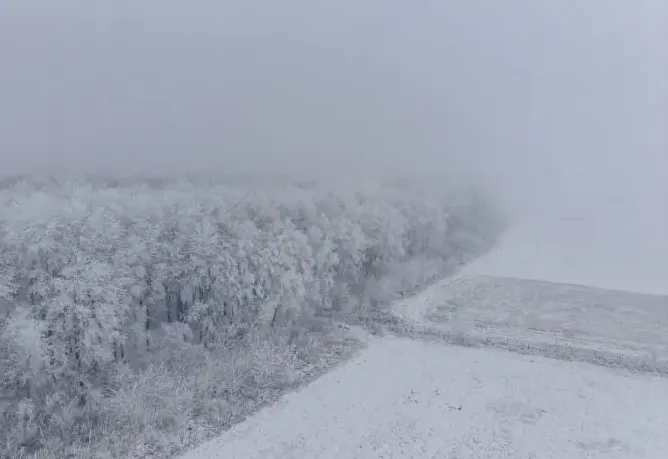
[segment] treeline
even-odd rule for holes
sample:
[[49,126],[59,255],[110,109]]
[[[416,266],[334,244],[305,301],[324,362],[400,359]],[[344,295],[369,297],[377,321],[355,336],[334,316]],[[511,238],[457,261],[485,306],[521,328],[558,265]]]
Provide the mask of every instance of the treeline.
[[130,379],[125,375],[146,371],[168,343],[180,342],[220,354],[253,331],[272,329],[292,330],[323,320],[364,318],[385,305],[395,294],[488,247],[500,228],[500,219],[480,196],[438,193],[410,183],[372,187],[362,191],[325,189],[312,184],[232,185],[213,181],[171,180],[116,183],[48,180],[8,180],[0,192],[0,402],[2,417],[0,443],[6,455],[35,451],[48,442],[48,425],[58,423],[63,437],[80,435],[77,425],[94,426],[102,422],[99,406]]

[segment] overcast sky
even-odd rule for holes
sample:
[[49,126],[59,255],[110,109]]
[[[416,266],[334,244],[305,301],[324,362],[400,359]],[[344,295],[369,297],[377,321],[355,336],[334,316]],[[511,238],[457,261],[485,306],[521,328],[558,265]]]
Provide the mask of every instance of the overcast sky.
[[52,170],[123,172],[278,172],[315,176],[332,175],[473,173],[490,186],[522,196],[546,193],[597,200],[609,195],[656,196],[668,179],[668,3],[664,0],[418,0],[289,0],[258,2],[241,1],[121,0],[98,2],[87,0],[0,0],[0,167],[1,171]]

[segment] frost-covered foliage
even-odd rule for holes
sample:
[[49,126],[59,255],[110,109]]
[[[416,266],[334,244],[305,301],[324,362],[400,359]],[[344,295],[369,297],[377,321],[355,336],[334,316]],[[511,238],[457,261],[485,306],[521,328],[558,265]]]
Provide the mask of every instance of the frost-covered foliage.
[[[244,186],[207,180],[101,181],[60,181],[52,179],[5,180],[0,196],[0,457],[16,457],[46,448],[63,453],[94,442],[101,432],[131,426],[164,435],[203,415],[199,403],[208,398],[221,399],[213,425],[232,421],[235,399],[258,399],[258,393],[242,394],[277,372],[299,368],[306,347],[313,348],[313,330],[324,330],[322,323],[361,320],[379,310],[392,299],[487,248],[500,229],[498,217],[481,197],[468,193],[456,195],[411,184],[375,186],[357,190],[338,190],[315,186],[276,183]],[[244,384],[232,388],[230,373]],[[142,400],[139,408],[128,400]]]

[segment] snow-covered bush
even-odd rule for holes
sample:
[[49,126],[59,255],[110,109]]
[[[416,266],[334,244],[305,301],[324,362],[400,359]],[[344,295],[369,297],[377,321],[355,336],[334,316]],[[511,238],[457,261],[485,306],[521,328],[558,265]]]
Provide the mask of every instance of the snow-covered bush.
[[[133,415],[129,407],[114,409],[119,400],[138,396],[142,405],[153,403],[146,378],[150,375],[164,377],[188,360],[191,372],[212,375],[210,367],[251,338],[274,336],[256,347],[247,376],[251,384],[279,370],[258,364],[262,356],[278,357],[267,343],[284,343],[282,368],[297,368],[308,339],[300,331],[326,320],[358,320],[389,301],[487,248],[500,229],[500,218],[479,196],[464,195],[464,200],[415,184],[367,186],[362,190],[340,190],[310,185],[232,185],[213,181],[163,180],[149,184],[136,181],[98,182],[25,179],[5,182],[0,194],[0,308],[6,309],[0,320],[0,409],[0,456],[35,451],[58,435],[76,444],[92,432]],[[191,379],[184,383],[189,389],[177,389],[171,378],[164,390],[185,391],[170,413],[183,413],[204,395]],[[130,384],[146,384],[145,395],[131,395]]]

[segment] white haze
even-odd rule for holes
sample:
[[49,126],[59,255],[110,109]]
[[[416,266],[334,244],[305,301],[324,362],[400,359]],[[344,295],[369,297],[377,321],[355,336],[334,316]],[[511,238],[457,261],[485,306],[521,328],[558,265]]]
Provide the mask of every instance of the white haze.
[[313,177],[347,177],[357,180],[380,176],[461,176],[481,184],[507,203],[533,209],[569,204],[590,209],[634,209],[645,215],[665,212],[668,175],[668,4],[663,0],[594,0],[528,1],[434,0],[415,2],[395,0],[283,1],[275,2],[143,0],[115,2],[3,0],[0,4],[0,172],[9,173],[32,171],[131,173],[276,173]]

